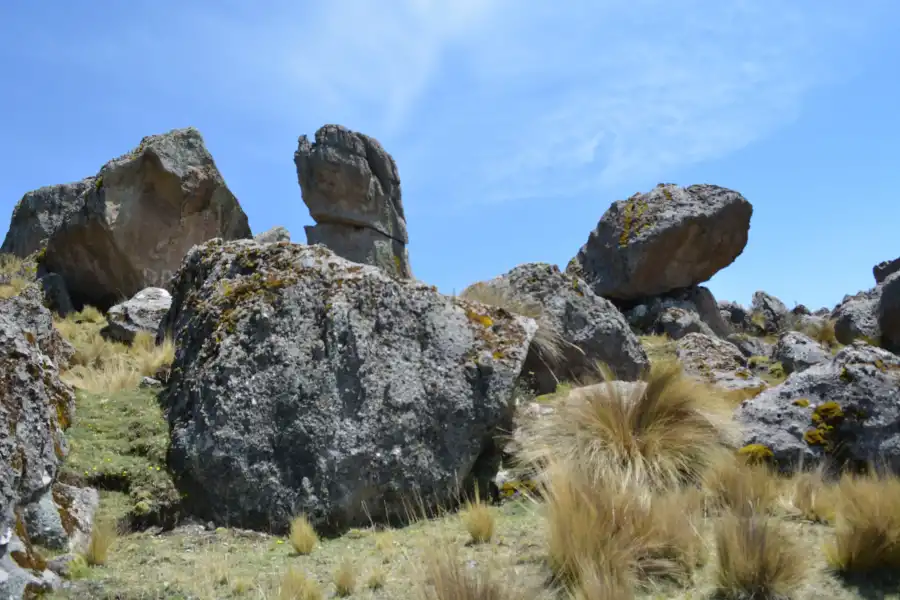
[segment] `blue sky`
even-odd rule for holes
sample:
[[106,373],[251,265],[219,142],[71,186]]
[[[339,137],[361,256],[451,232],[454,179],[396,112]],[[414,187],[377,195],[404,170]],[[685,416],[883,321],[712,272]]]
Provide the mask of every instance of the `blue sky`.
[[845,294],[872,286],[872,264],[900,255],[900,7],[896,0],[665,0],[384,0],[272,1],[255,3],[233,0],[43,0],[0,3],[0,138],[0,219],[6,219],[25,191],[94,174],[104,162],[136,146],[143,136],[190,125],[198,128],[256,233],[279,223],[290,228],[294,241],[305,242],[304,225],[312,224],[301,198],[292,159],[298,136],[336,122],[378,138],[398,162],[410,235],[410,256],[415,275],[448,293],[531,260],[567,264],[611,202],[662,183],[714,183],[739,190],[755,205],[749,244],[742,255],[708,284],[718,298],[748,303],[754,290],[765,289],[787,302],[831,307]]

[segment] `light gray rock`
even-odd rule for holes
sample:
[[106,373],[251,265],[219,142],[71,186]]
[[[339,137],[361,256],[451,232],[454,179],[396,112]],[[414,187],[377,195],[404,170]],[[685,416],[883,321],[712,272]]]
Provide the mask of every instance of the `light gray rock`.
[[7,299],[0,299],[0,311],[21,330],[29,341],[34,337],[34,342],[42,353],[54,363],[57,369],[65,369],[74,353],[75,349],[59,332],[53,325],[52,315],[43,304],[43,294],[38,285],[32,284],[23,290],[19,296]]
[[789,312],[785,304],[778,298],[763,291],[758,291],[753,294],[751,308],[751,320],[766,333],[775,333],[782,330],[786,325]]
[[694,185],[684,188],[669,184],[661,184],[647,194],[636,194],[627,200],[614,202],[602,217],[586,243],[568,265],[567,271],[586,280],[597,295],[620,300],[630,300],[656,296],[678,289],[694,286],[710,279],[715,273],[732,263],[742,252],[747,242],[752,210],[751,204],[737,192],[713,185]]
[[900,472],[900,358],[887,351],[858,342],[841,350],[831,360],[814,365],[803,371],[792,374],[784,383],[763,392],[755,398],[742,404],[736,411],[736,418],[744,427],[744,444],[761,444],[773,450],[775,459],[784,470],[792,470],[802,463],[804,467],[814,466],[824,460],[849,461],[856,465],[872,462]]
[[746,358],[733,344],[718,338],[698,333],[689,333],[676,343],[676,356],[683,366],[686,373],[706,382],[728,390],[759,389],[765,386],[765,382],[760,379],[747,368]]
[[[621,380],[636,380],[649,365],[649,360],[637,337],[632,333],[623,315],[611,302],[594,294],[582,280],[561,272],[557,266],[544,263],[527,263],[516,267],[502,276],[471,286],[461,294],[466,297],[476,290],[472,298],[478,300],[477,290],[487,288],[494,297],[517,299],[519,303],[536,307],[533,314],[525,315],[536,317],[541,328],[558,335],[561,354],[557,358],[542,350],[541,343],[550,337],[539,333],[533,341],[523,370],[537,394],[553,393],[558,382],[584,379],[597,376],[596,367],[598,361],[608,366]],[[515,312],[515,307],[505,307]]]
[[772,356],[774,346],[759,338],[742,333],[736,333],[728,336],[726,340],[734,345],[745,357],[760,356],[768,358]]
[[0,249],[0,253],[12,254],[20,258],[25,258],[45,248],[51,236],[59,229],[69,216],[81,210],[84,204],[84,197],[94,184],[93,178],[76,182],[42,187],[26,193],[14,208],[9,229]]
[[900,272],[900,257],[879,263],[873,267],[873,275],[877,284],[881,284],[883,282],[891,275],[897,272]]
[[883,346],[894,353],[900,354],[900,271],[888,276],[882,283],[882,289],[878,305],[878,322]]
[[[237,200],[229,191],[197,129],[186,128],[144,138],[136,149],[105,164],[97,174],[52,195],[53,202],[44,202],[42,210],[22,209],[22,217],[14,216],[7,240],[28,240],[9,242],[20,252],[33,248],[38,240],[44,240],[46,251],[41,262],[42,272],[56,272],[64,279],[72,301],[78,307],[89,304],[105,309],[147,287],[166,287],[185,253],[191,246],[215,237],[230,239],[251,237],[247,218]],[[21,201],[30,207],[37,201]]]
[[189,512],[202,519],[233,526],[284,531],[292,516],[303,512],[326,531],[405,517],[409,498],[419,497],[426,507],[452,502],[453,491],[477,483],[486,490],[499,468],[501,441],[512,425],[514,388],[538,324],[500,309],[445,296],[423,283],[391,277],[376,267],[349,262],[323,246],[267,244],[213,241],[191,249],[173,283],[173,304],[157,335],[171,332],[177,349],[171,377],[160,397],[171,427],[169,462]]
[[108,339],[128,344],[133,342],[136,335],[141,332],[149,333],[155,336],[166,313],[171,305],[172,299],[170,294],[166,289],[151,287],[140,291],[127,301],[113,306],[107,313],[108,324],[100,333]]
[[677,340],[691,333],[698,333],[712,337],[715,335],[709,326],[702,321],[697,314],[678,307],[669,307],[662,312],[657,322],[659,329],[671,339]]
[[309,244],[323,244],[340,256],[355,262],[374,265],[397,277],[412,278],[406,247],[408,237],[402,200],[399,173],[394,160],[375,139],[338,125],[325,125],[317,131],[313,143],[304,135],[299,138],[294,158],[303,199],[317,225],[305,228]]
[[851,296],[847,295],[832,313],[832,317],[835,321],[835,338],[842,344],[850,344],[857,339],[865,339],[871,341],[878,341],[882,335],[878,315],[878,309],[881,293],[881,285],[874,288]]
[[62,582],[58,576],[48,569],[43,569],[39,566],[32,548],[22,540],[14,532],[10,532],[7,544],[0,544],[0,598],[18,600],[35,598],[59,588]]
[[813,365],[830,360],[831,354],[819,343],[803,333],[792,331],[781,335],[775,345],[773,352],[773,360],[783,363],[784,371],[788,374],[804,370]]
[[37,501],[26,506],[23,511],[23,519],[29,538],[33,542],[54,550],[62,550],[68,546],[69,540],[67,533],[63,526],[58,508],[53,499],[52,492],[49,488]]
[[290,242],[291,240],[289,231],[284,226],[276,226],[254,236],[254,240],[260,243],[267,243]]

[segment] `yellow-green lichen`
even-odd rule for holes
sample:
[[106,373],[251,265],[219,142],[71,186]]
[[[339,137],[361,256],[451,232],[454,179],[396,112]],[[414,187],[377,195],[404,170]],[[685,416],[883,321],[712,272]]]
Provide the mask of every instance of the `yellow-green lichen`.
[[802,407],[804,408],[809,406],[810,405],[810,401],[806,398],[798,398],[800,399],[796,399],[791,403],[795,406]]
[[774,457],[773,451],[768,447],[762,444],[748,444],[738,450],[738,454],[750,462],[764,462],[770,460]]
[[627,245],[633,232],[637,230],[636,226],[641,220],[648,207],[647,201],[638,200],[641,194],[637,193],[626,201],[623,210],[623,215],[622,230],[619,237],[619,245],[623,246]]
[[491,327],[493,324],[493,319],[488,315],[483,315],[471,309],[467,309],[466,312],[467,317],[472,321],[480,324],[485,327]]

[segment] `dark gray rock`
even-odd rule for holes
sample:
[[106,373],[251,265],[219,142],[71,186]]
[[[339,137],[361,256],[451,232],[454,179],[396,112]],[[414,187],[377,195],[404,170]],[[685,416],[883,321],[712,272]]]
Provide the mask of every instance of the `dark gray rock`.
[[863,339],[877,342],[881,336],[881,331],[878,316],[878,309],[881,293],[881,286],[850,296],[845,296],[841,303],[832,311],[832,317],[835,322],[835,338],[842,344],[849,344],[858,339]]
[[[86,179],[59,201],[68,203],[60,218],[46,221],[54,226],[49,231],[41,269],[61,275],[76,307],[89,304],[105,309],[147,287],[166,287],[186,251],[194,245],[216,237],[230,239],[251,237],[247,218],[237,200],[229,191],[197,129],[186,128],[144,138],[136,149],[105,164],[97,175]],[[31,231],[37,217],[15,221],[8,237],[21,238],[18,229]]]
[[885,348],[900,355],[900,272],[889,275],[883,282],[881,293],[878,304],[878,322],[881,335],[881,342]]
[[69,541],[69,537],[63,525],[59,510],[53,499],[52,492],[49,488],[37,501],[26,506],[23,511],[24,522],[30,541],[55,550],[62,550],[67,548]]
[[172,297],[166,289],[150,287],[140,291],[127,301],[114,306],[108,311],[107,318],[108,324],[100,333],[108,339],[128,344],[133,342],[136,335],[141,332],[149,333],[155,336],[164,317],[171,305]]
[[9,229],[0,249],[0,253],[12,254],[20,258],[24,258],[45,248],[50,237],[57,231],[70,215],[82,209],[85,195],[94,185],[93,178],[76,182],[42,187],[26,193],[14,208]]
[[713,185],[693,185],[685,188],[661,184],[647,194],[636,194],[627,200],[614,202],[603,216],[585,244],[568,265],[567,271],[586,280],[597,295],[622,300],[630,300],[656,296],[678,289],[694,286],[710,279],[715,273],[732,263],[742,252],[747,242],[752,210],[751,204],[737,192]]
[[673,340],[677,340],[691,333],[700,333],[711,337],[715,336],[711,328],[702,321],[697,314],[678,307],[669,307],[664,310],[658,318],[657,325],[660,332],[666,335]]
[[767,333],[775,333],[782,330],[786,325],[789,312],[784,303],[778,298],[763,291],[758,291],[753,294],[751,308],[751,321],[758,327]]
[[758,329],[753,325],[750,312],[744,307],[738,303],[730,301],[719,301],[718,304],[720,314],[725,322],[730,326],[732,330],[739,333],[746,332],[750,332]]
[[37,282],[41,289],[43,296],[43,304],[52,312],[57,314],[63,317],[75,311],[74,307],[65,284],[65,280],[59,275],[55,273],[48,273],[38,278]]
[[291,516],[305,512],[316,525],[328,530],[404,518],[409,498],[421,498],[425,507],[452,502],[448,495],[477,483],[486,490],[499,467],[501,441],[512,425],[513,391],[538,324],[533,320],[480,304],[445,296],[423,283],[391,277],[376,267],[349,262],[323,246],[267,244],[213,241],[191,249],[173,283],[173,304],[157,335],[172,334],[177,349],[171,377],[160,397],[172,430],[168,462],[190,513],[218,524],[285,531]]
[[59,332],[53,325],[52,315],[43,304],[43,293],[38,285],[32,284],[25,288],[19,296],[7,299],[0,299],[0,310],[7,318],[18,326],[29,339],[33,338],[40,351],[55,363],[56,369],[65,369],[74,353],[75,349]]
[[886,466],[900,473],[900,357],[878,348],[859,342],[844,348],[830,360],[793,374],[783,383],[742,404],[736,412],[736,418],[744,427],[744,444],[761,444],[771,449],[777,462],[786,470],[795,469],[801,462],[805,468],[814,466],[826,459],[857,464],[872,463]]
[[305,228],[309,244],[323,244],[340,256],[355,262],[374,265],[397,277],[412,278],[406,247],[408,238],[398,169],[393,159],[375,139],[338,125],[325,125],[317,131],[313,143],[305,135],[300,137],[294,159],[303,199],[317,225]]
[[[520,304],[536,307],[533,312],[526,310],[526,316],[537,318],[540,329],[532,342],[523,372],[529,375],[529,382],[538,395],[555,391],[558,382],[585,379],[597,376],[596,367],[598,361],[608,366],[620,380],[635,380],[649,365],[648,358],[638,339],[631,331],[621,312],[611,302],[594,294],[582,280],[561,272],[557,266],[543,263],[528,263],[516,267],[502,276],[470,286],[461,296],[491,303],[490,296],[503,299],[513,298]],[[543,348],[542,344],[557,345],[561,351],[557,356]],[[516,312],[517,307],[506,304],[503,308]],[[488,299],[480,290],[488,290]],[[497,304],[505,304],[501,299]]]
[[732,329],[722,316],[718,304],[710,291],[704,286],[695,286],[655,297],[641,300],[638,304],[624,312],[629,324],[638,331],[645,334],[657,334],[666,333],[675,340],[691,332],[726,337],[731,333]]
[[877,284],[881,284],[883,282],[891,275],[900,271],[900,257],[879,263],[873,267],[873,275]]
[[800,332],[792,331],[784,333],[780,336],[773,350],[773,360],[783,363],[784,371],[788,374],[804,370],[815,364],[830,360],[831,354],[821,344]]
[[697,333],[691,333],[678,340],[676,347],[676,356],[683,366],[686,373],[706,382],[728,390],[760,389],[767,385],[747,368],[747,361],[743,354],[732,344],[722,339]]
[[267,243],[290,242],[291,240],[289,231],[284,226],[275,226],[264,232],[257,234],[253,239],[260,243]]

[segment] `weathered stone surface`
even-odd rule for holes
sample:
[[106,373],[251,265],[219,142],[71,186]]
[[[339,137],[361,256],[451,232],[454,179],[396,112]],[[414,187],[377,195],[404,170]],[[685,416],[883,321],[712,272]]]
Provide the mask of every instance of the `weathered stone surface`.
[[213,241],[192,249],[173,283],[173,304],[157,335],[173,334],[177,350],[171,377],[160,397],[171,427],[170,465],[185,496],[186,508],[203,519],[237,526],[283,530],[292,516],[303,511],[319,526],[336,529],[406,516],[404,502],[417,495],[427,504],[449,501],[447,494],[473,481],[487,489],[499,466],[500,454],[497,438],[510,430],[514,406],[512,394],[537,325],[534,320],[476,303],[445,296],[423,283],[393,278],[376,267],[349,262],[322,246]]
[[64,317],[74,311],[74,306],[70,297],[63,278],[59,275],[55,273],[48,273],[38,278],[37,282],[41,289],[43,297],[43,304],[52,312]]
[[883,282],[881,293],[878,304],[878,322],[881,335],[881,343],[888,349],[895,353],[900,354],[900,272],[889,275]]
[[566,270],[585,279],[597,294],[604,297],[625,300],[656,296],[678,289],[700,284],[731,263],[741,254],[747,242],[752,210],[751,204],[737,192],[713,185],[693,185],[685,188],[661,184],[648,193],[634,195],[629,200],[613,202]]
[[768,343],[760,338],[741,333],[736,333],[728,336],[726,340],[734,345],[746,357],[756,356],[771,357],[773,352],[773,344]]
[[60,587],[62,582],[58,576],[48,569],[43,569],[43,565],[33,565],[35,554],[29,545],[11,530],[8,535],[3,534],[0,540],[7,543],[0,543],[0,598],[15,600],[37,598]]
[[832,311],[832,317],[835,321],[835,337],[842,344],[850,344],[857,339],[865,339],[871,341],[878,341],[882,335],[878,315],[878,309],[881,293],[881,285],[872,289],[850,296],[845,296],[841,303]]
[[99,505],[99,494],[94,488],[81,488],[57,482],[53,486],[42,494],[38,500],[24,507],[22,512],[24,525],[30,541],[54,550],[71,551],[82,550],[90,538],[95,513]]
[[44,272],[54,272],[62,276],[73,302],[79,307],[86,303],[106,308],[148,286],[165,287],[186,251],[193,245],[215,237],[228,239],[251,237],[246,216],[225,184],[197,129],[186,128],[144,138],[138,148],[104,165],[98,174],[75,184],[54,187],[52,193],[39,190],[25,197],[16,211],[8,237],[11,250],[19,254],[47,244],[41,267]]
[[75,349],[59,332],[53,325],[52,315],[42,303],[43,294],[37,285],[32,284],[25,288],[19,296],[7,299],[0,299],[0,311],[11,321],[22,330],[26,336],[33,336],[40,351],[53,361],[57,369],[63,369],[67,367]]
[[106,338],[128,344],[132,343],[136,334],[140,332],[147,332],[155,336],[166,313],[171,305],[172,299],[168,291],[161,288],[150,287],[140,291],[127,301],[114,306],[108,311],[107,318],[108,324],[101,332]]
[[784,371],[788,374],[804,370],[815,364],[827,361],[831,358],[831,354],[819,343],[803,333],[792,331],[781,334],[775,346],[773,352],[773,360],[783,363]]
[[715,335],[709,326],[702,322],[697,314],[677,307],[671,307],[664,310],[661,314],[658,320],[658,328],[671,339],[677,340],[691,333],[699,333],[712,337]]
[[778,298],[763,291],[757,291],[753,294],[751,308],[751,319],[755,325],[767,333],[774,333],[782,330],[785,325],[789,311],[784,303]]
[[900,272],[900,257],[899,257],[892,260],[884,261],[878,264],[873,267],[873,275],[877,284],[884,282],[889,276],[897,272]]
[[0,247],[0,253],[7,253],[24,258],[45,248],[50,237],[58,230],[71,214],[78,212],[83,207],[83,197],[94,184],[93,179],[89,178],[78,182],[43,187],[26,193],[14,208],[9,228],[3,243]]
[[763,388],[766,384],[748,369],[746,358],[733,344],[718,338],[697,333],[690,333],[679,340],[676,345],[676,356],[683,366],[686,373],[709,383],[729,390],[756,389]]
[[878,348],[859,342],[844,348],[832,359],[791,375],[785,382],[742,404],[735,413],[744,428],[744,444],[763,444],[771,449],[777,462],[786,470],[794,469],[802,461],[804,467],[813,466],[826,458],[859,463],[874,462],[900,472],[900,357]]
[[260,243],[290,242],[291,240],[289,231],[284,226],[276,226],[254,236],[254,240]]
[[305,228],[309,244],[323,243],[340,256],[356,262],[375,265],[393,275],[404,278],[412,277],[406,250],[408,239],[398,169],[393,159],[375,139],[338,125],[325,125],[317,131],[313,143],[305,135],[300,137],[294,159],[303,199],[317,225]]
[[647,356],[637,337],[632,333],[623,315],[611,302],[594,294],[582,280],[561,272],[557,266],[544,263],[527,263],[516,267],[504,275],[474,285],[494,289],[499,296],[508,296],[535,307],[540,327],[558,334],[562,353],[558,360],[542,351],[540,343],[548,338],[539,333],[532,342],[523,372],[527,374],[537,394],[553,393],[559,381],[576,380],[597,375],[596,366],[598,361],[607,365],[621,380],[636,380],[649,365]]
[[736,332],[750,332],[756,329],[752,323],[750,311],[738,303],[730,301],[719,301],[718,304],[720,314],[725,322]]
[[666,333],[673,339],[678,339],[689,333],[700,333],[724,337],[731,333],[732,329],[724,319],[711,292],[702,285],[674,291],[658,297],[644,299],[625,312],[629,324],[640,332],[647,334],[656,333]]

